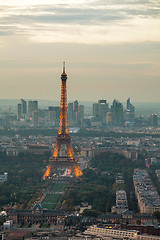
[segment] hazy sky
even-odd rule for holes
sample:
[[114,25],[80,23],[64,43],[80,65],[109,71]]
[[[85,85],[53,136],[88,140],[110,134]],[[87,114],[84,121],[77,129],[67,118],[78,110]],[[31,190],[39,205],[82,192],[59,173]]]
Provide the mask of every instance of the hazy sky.
[[116,99],[124,102],[129,96],[133,102],[160,102],[160,0],[46,0],[0,0],[0,99],[11,99],[15,98],[59,100],[61,83],[60,80],[60,75],[62,71],[62,62],[66,61],[67,72],[68,76],[68,100],[97,100],[103,98],[109,101]]

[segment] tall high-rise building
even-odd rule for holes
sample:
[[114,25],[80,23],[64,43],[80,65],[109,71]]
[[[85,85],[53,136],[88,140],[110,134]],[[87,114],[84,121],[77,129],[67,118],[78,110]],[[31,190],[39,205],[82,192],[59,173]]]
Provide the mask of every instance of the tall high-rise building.
[[79,105],[78,113],[77,118],[78,121],[82,121],[80,120],[84,119],[84,105]]
[[93,115],[95,116],[100,115],[102,117],[106,116],[106,115],[108,111],[108,105],[107,101],[102,99],[103,100],[98,100],[98,103],[94,103],[93,106]]
[[98,101],[99,105],[99,114],[103,117],[101,118],[106,117],[106,115],[108,111],[108,104],[106,100],[100,100]]
[[22,114],[26,114],[27,112],[27,104],[25,100],[21,99],[21,110]]
[[130,99],[129,97],[127,100],[127,110],[131,110],[129,111],[135,113],[135,107],[131,104]]
[[97,120],[103,122],[101,123],[106,124],[106,118],[108,110],[108,104],[106,100],[102,99],[103,100],[98,100],[98,103],[94,103],[93,106],[93,114],[96,118]]
[[149,117],[149,122],[150,126],[154,127],[158,127],[158,115],[156,114],[151,114],[150,119]]
[[20,103],[17,105],[17,119],[20,120],[20,119],[24,113],[25,115],[26,113],[26,111],[27,105],[25,100],[21,99]]
[[78,115],[79,103],[76,99],[73,103],[73,120],[78,120],[78,116],[76,115]]
[[94,103],[93,106],[93,114],[96,118],[99,114],[99,103]]
[[50,123],[54,123],[56,120],[56,112],[54,111],[49,111],[48,114],[48,119]]
[[36,110],[32,112],[32,118],[33,126],[36,127],[39,125],[39,114],[38,110]]
[[115,126],[123,126],[124,122],[123,113],[123,106],[118,100],[114,100],[112,105],[111,108],[111,109],[112,125]]
[[68,120],[71,121],[73,120],[73,103],[68,103]]
[[135,107],[131,104],[130,99],[129,97],[127,100],[127,110],[125,112],[125,120],[130,123],[133,123],[135,119]]
[[56,106],[58,107],[49,106],[48,108],[48,112],[55,112],[53,113],[55,117],[55,121],[58,121],[59,119],[60,111],[60,107]]
[[84,117],[84,105],[79,105],[79,103],[77,100],[73,102],[68,104],[68,117],[69,121],[74,121],[72,120],[80,122]]
[[17,120],[21,120],[20,119],[22,115],[22,107],[20,103],[18,104],[17,105]]
[[34,101],[28,101],[28,112],[30,115],[33,111],[38,110],[38,101],[36,100]]

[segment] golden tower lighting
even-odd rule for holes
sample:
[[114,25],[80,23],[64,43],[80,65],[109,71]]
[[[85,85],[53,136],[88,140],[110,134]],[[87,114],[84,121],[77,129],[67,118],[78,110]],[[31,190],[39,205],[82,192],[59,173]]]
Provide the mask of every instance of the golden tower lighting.
[[[50,177],[55,168],[61,167],[64,168],[70,168],[74,173],[76,177],[82,176],[82,172],[80,168],[77,163],[77,159],[74,156],[73,150],[71,142],[71,138],[69,134],[68,118],[67,105],[67,94],[66,87],[67,75],[65,72],[65,63],[63,63],[63,71],[61,75],[62,86],[61,87],[61,99],[60,114],[59,125],[58,134],[56,140],[56,144],[55,146],[53,155],[49,160],[50,163],[45,172],[43,176],[44,180],[49,177]],[[60,150],[62,145],[66,145],[67,152],[67,156],[60,156]]]

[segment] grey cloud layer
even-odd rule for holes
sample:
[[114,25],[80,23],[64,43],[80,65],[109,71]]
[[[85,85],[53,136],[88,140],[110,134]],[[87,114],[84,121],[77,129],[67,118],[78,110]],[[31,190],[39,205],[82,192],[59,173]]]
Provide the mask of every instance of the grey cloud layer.
[[[24,32],[24,34],[27,34],[27,29],[31,28],[32,30],[37,31],[45,28],[42,26],[40,27],[43,23],[46,24],[66,24],[93,25],[99,25],[110,24],[112,23],[118,25],[122,23],[125,24],[128,20],[133,19],[137,17],[144,19],[145,18],[159,18],[160,3],[150,0],[139,0],[135,1],[131,0],[130,1],[126,0],[121,1],[117,0],[108,1],[100,0],[96,0],[91,3],[86,4],[79,6],[63,4],[59,5],[45,5],[28,8],[21,9],[17,7],[1,7],[0,11],[2,14],[0,20],[0,35],[18,34]],[[39,27],[37,27],[39,23]]]

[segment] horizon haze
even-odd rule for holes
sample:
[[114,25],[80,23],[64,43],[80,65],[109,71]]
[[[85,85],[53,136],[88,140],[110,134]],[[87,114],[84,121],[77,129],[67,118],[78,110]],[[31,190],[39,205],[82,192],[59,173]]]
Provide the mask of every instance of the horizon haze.
[[1,54],[0,59],[0,78],[1,84],[0,93],[1,99],[44,99],[51,100],[60,99],[61,84],[60,77],[62,70],[62,62],[66,61],[66,72],[68,76],[67,85],[68,100],[72,101],[76,99],[80,101],[94,101],[103,98],[110,102],[114,99],[124,102],[129,96],[133,102],[159,102],[160,76],[160,15],[159,17],[160,4],[158,1],[150,0],[124,0],[122,3],[117,0],[110,1],[98,0],[77,0],[76,2],[72,0],[39,0],[31,1],[17,0],[13,1],[9,0],[4,1],[0,0],[0,50]]

